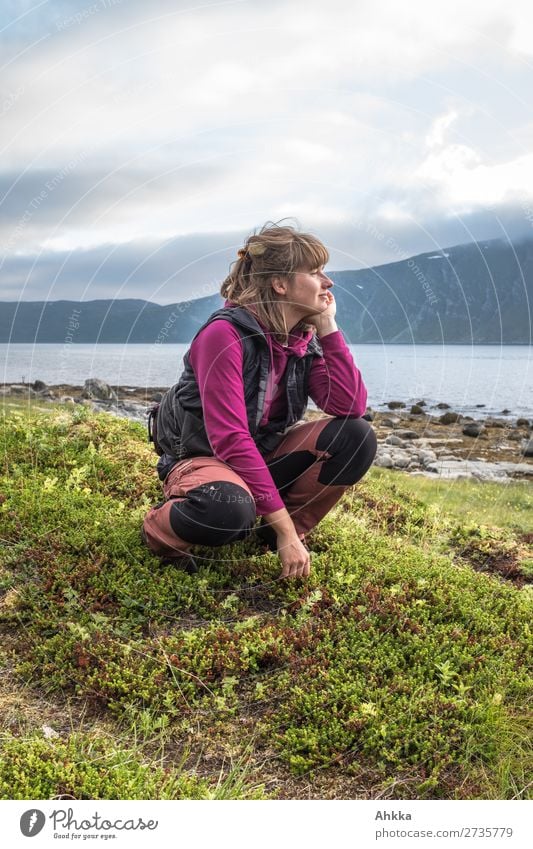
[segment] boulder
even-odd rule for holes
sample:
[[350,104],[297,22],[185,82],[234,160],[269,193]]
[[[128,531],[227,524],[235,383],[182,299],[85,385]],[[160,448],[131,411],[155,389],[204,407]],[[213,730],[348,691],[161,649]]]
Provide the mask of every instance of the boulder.
[[380,419],[379,424],[384,427],[393,428],[397,427],[400,423],[400,419],[395,417],[385,417]]
[[411,406],[410,413],[413,414],[419,415],[424,413],[424,411],[421,405],[419,404],[415,404]]
[[112,388],[105,382],[99,379],[92,378],[85,381],[81,394],[82,398],[93,400],[109,402],[117,402],[118,399],[116,394]]
[[435,405],[437,409],[450,409],[450,405],[444,402],[440,402]]
[[393,460],[389,454],[377,455],[374,461],[374,465],[381,467],[389,468],[393,468]]
[[404,443],[402,439],[395,435],[388,435],[390,436],[386,437],[385,442],[387,445],[391,445],[399,447],[404,447]]
[[411,430],[397,430],[397,436],[405,440],[413,440],[421,438],[417,431]]
[[478,437],[484,430],[484,425],[480,422],[470,422],[463,426],[462,433],[465,435],[473,437]]
[[389,409],[393,410],[396,409],[405,408],[406,406],[407,405],[403,402],[399,401],[389,401],[387,405]]
[[523,456],[528,457],[533,457],[533,438],[530,438],[530,439],[526,441],[522,447],[522,452]]
[[44,392],[47,388],[47,386],[43,381],[39,380],[35,380],[32,385],[33,390],[38,393]]
[[519,427],[529,427],[530,423],[529,419],[525,418],[518,418],[516,422],[516,426]]
[[442,424],[446,425],[456,423],[461,420],[461,415],[455,412],[452,411],[445,413],[439,417],[438,421]]

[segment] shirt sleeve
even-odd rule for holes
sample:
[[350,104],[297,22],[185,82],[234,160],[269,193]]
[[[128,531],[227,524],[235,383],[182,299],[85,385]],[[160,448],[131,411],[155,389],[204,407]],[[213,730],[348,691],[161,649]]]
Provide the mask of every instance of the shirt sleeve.
[[189,351],[190,362],[198,384],[203,412],[205,428],[214,456],[226,463],[238,474],[249,487],[255,501],[257,515],[263,515],[281,509],[285,506],[270,472],[249,431],[243,384],[243,356],[242,341],[237,329],[230,322],[220,319],[209,323],[193,340]]
[[323,351],[323,357],[315,357],[309,375],[308,392],[314,403],[328,415],[360,418],[366,410],[367,391],[360,372],[355,363],[341,331],[339,330],[318,339]]

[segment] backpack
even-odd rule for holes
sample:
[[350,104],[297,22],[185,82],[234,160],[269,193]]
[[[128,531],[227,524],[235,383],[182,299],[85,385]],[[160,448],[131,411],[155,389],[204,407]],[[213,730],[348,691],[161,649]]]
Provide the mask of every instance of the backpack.
[[160,405],[160,402],[156,402],[148,411],[147,429],[148,433],[148,442],[153,442],[155,450],[160,457],[164,453],[157,441],[157,416]]

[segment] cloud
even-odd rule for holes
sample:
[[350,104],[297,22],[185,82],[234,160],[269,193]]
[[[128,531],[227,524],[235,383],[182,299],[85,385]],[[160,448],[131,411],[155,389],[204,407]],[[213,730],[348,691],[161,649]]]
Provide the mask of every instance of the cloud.
[[[296,215],[303,228],[326,234],[339,246],[339,268],[384,261],[391,251],[352,224],[360,221],[402,241],[413,254],[430,247],[435,239],[445,245],[464,241],[485,222],[487,236],[498,231],[498,219],[520,228],[520,199],[533,196],[531,145],[533,130],[527,105],[532,81],[524,37],[531,14],[526,3],[501,4],[501,0],[450,1],[430,4],[415,0],[404,6],[390,0],[349,2],[229,0],[216,3],[125,0],[38,3],[9,1],[2,43],[7,71],[0,76],[0,110],[4,132],[0,163],[0,243],[8,254],[2,271],[9,293],[68,292],[128,293],[171,303],[174,289],[220,277],[232,249],[255,225]],[[188,277],[172,274],[185,265]]]

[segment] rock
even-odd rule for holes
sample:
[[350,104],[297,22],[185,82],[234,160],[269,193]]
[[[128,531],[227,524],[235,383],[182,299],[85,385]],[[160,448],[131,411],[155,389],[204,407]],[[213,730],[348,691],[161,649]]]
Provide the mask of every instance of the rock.
[[[159,402],[161,401],[163,397],[163,393],[161,392],[154,392],[150,398],[150,401],[155,402]],[[367,416],[363,416],[364,419]],[[371,420],[373,419],[369,419],[367,420]]]
[[75,404],[75,399],[71,396],[61,396],[60,399],[59,399],[61,403]]
[[398,430],[396,435],[402,439],[409,440],[413,440],[421,438],[417,431],[411,430]]
[[374,465],[381,467],[389,468],[393,468],[393,461],[390,455],[386,454],[376,456],[374,461]]
[[528,457],[532,457],[533,455],[533,438],[530,438],[530,439],[526,441],[522,447],[522,452],[523,456]]
[[483,432],[484,428],[483,424],[479,422],[470,422],[463,426],[462,433],[465,435],[473,437],[477,437]]
[[393,410],[396,409],[405,408],[406,406],[407,405],[403,402],[399,401],[389,401],[387,405],[389,409]]
[[39,393],[45,391],[47,388],[47,386],[43,381],[37,380],[33,382],[32,387],[34,391]]
[[410,463],[410,457],[406,455],[394,455],[393,460],[394,466],[398,468],[407,468]]
[[508,422],[503,420],[494,418],[489,416],[484,422],[487,427],[504,428],[508,426]]
[[419,415],[424,413],[424,411],[421,405],[419,404],[415,404],[411,406],[410,413],[413,414]]
[[404,447],[404,443],[402,439],[395,435],[390,435],[384,440],[386,444],[400,447]]
[[380,419],[379,424],[384,427],[395,428],[401,423],[399,418],[393,417],[385,417]]
[[364,420],[369,421],[374,421],[375,415],[374,411],[368,409],[362,417]]
[[445,425],[452,424],[460,421],[461,417],[458,413],[450,411],[440,416],[438,420],[441,423]]
[[117,402],[118,399],[116,394],[112,388],[108,384],[101,380],[94,378],[86,380],[81,394],[82,398],[93,400],[97,400],[109,402]]
[[416,402],[415,401],[415,406],[423,407],[428,405],[426,403],[424,400],[420,400]]
[[506,408],[505,408],[501,411],[501,415],[509,415],[511,412],[512,411]]
[[483,408],[487,405],[483,404],[475,404],[476,408]]
[[450,405],[444,402],[440,402],[435,405],[437,409],[450,409]]
[[530,423],[529,419],[525,418],[518,418],[516,422],[516,426],[519,427],[529,427]]
[[524,436],[523,432],[517,431],[512,431],[512,432],[508,434],[507,438],[511,441],[517,441],[515,442],[522,441],[524,437]]
[[51,727],[47,725],[41,726],[41,730],[46,740],[47,739],[51,739],[58,738],[59,734],[56,730]]

